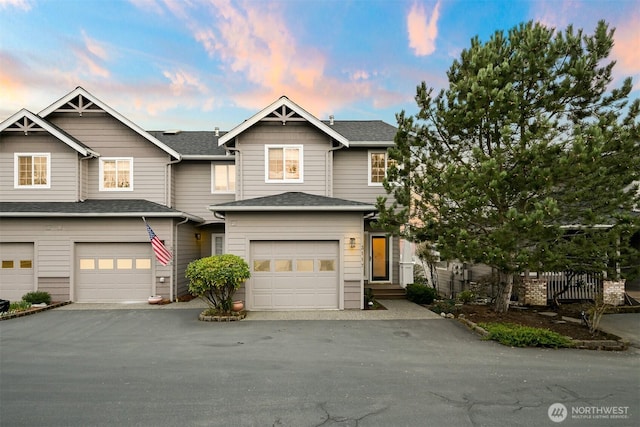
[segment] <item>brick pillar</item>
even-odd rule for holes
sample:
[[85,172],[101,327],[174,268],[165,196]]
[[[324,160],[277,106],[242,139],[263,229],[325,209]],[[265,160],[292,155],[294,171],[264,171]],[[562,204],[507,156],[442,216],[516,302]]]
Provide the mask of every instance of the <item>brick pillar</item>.
[[524,299],[523,303],[526,305],[539,306],[547,306],[547,281],[544,279],[526,279],[523,284],[524,290]]
[[616,306],[624,304],[625,286],[625,279],[622,279],[618,281],[613,281],[605,280],[603,283],[603,303]]

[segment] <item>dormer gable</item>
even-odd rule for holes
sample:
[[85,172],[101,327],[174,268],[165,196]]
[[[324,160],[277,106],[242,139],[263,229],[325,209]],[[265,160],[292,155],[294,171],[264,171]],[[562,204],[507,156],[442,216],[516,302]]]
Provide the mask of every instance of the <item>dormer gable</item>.
[[349,140],[326,124],[321,121],[285,96],[282,96],[271,104],[218,139],[218,144],[221,146],[225,145],[232,141],[240,134],[259,122],[280,122],[285,125],[289,122],[307,122],[309,123],[345,147],[349,147]]
[[180,160],[181,156],[178,152],[162,142],[152,135],[118,112],[80,86],[78,87],[49,106],[40,112],[39,115],[44,118],[54,113],[74,113],[82,116],[86,114],[99,113],[106,113],[114,118],[171,156],[176,159]]
[[14,133],[20,133],[26,135],[39,132],[47,132],[79,153],[84,156],[91,156],[96,157],[100,155],[75,138],[53,124],[26,109],[22,109],[7,119],[0,123],[0,132]]

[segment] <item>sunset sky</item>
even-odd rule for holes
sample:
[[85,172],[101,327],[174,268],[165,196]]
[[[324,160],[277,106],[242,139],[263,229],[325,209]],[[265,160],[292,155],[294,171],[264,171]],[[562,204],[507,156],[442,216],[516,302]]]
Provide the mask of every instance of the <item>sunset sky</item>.
[[181,129],[194,130],[230,129],[284,94],[322,120],[333,114],[338,119],[380,119],[395,125],[395,114],[402,110],[415,114],[414,89],[422,81],[437,89],[446,86],[446,70],[475,35],[486,41],[497,29],[507,30],[520,23],[535,20],[562,30],[570,24],[591,34],[600,18],[617,28],[612,58],[617,61],[614,84],[619,85],[623,77],[630,76],[634,78],[634,98],[640,97],[640,0],[595,1],[493,0],[390,1],[312,0],[261,1],[201,0],[0,0],[0,122],[24,107],[36,113],[80,85],[147,130]]

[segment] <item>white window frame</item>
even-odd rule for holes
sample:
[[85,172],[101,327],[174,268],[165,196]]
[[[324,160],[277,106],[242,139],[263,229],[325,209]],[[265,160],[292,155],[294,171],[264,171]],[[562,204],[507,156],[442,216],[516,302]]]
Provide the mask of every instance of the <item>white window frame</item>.
[[[212,256],[216,255],[221,255],[226,253],[226,243],[225,234],[223,233],[212,233],[211,236],[211,254]],[[216,251],[215,242],[216,244],[216,238],[221,238],[222,240],[222,252],[221,254],[217,254]]]
[[[99,165],[99,191],[117,192],[122,191],[133,191],[134,185],[134,157],[106,157],[104,158],[100,158]],[[130,174],[129,179],[129,187],[125,188],[119,188],[116,184],[116,188],[104,188],[104,161],[116,161],[117,166],[117,161],[129,161],[130,166],[129,170]],[[116,178],[118,172],[116,167]]]
[[[230,189],[230,181],[229,179],[231,175],[229,169],[231,167],[233,167],[233,175],[235,179],[235,164],[229,163],[219,163],[211,162],[211,193],[235,193],[235,187],[236,181],[234,178],[234,187]],[[215,172],[216,167],[225,167],[227,170],[227,188],[223,190],[216,189]]]
[[[285,144],[273,145],[267,144],[269,145],[265,145],[265,183],[304,183],[304,160],[303,145],[289,145]],[[286,178],[286,174],[283,169],[283,177],[282,179],[273,179],[269,178],[269,149],[283,149],[283,168],[286,162],[286,149],[293,149],[298,150],[299,155],[298,159],[299,171],[299,178],[294,179],[290,178]]]
[[[14,189],[47,189],[51,188],[51,153],[42,153],[14,153]],[[46,184],[42,184],[20,185],[19,163],[19,159],[23,157],[32,157],[32,169],[31,174],[32,182],[34,181],[33,170],[33,158],[40,157],[46,157]]]
[[389,158],[387,150],[368,150],[368,172],[367,170],[368,178],[368,186],[383,186],[383,182],[372,182],[372,154],[384,154],[384,164],[385,178],[386,178],[389,165]]

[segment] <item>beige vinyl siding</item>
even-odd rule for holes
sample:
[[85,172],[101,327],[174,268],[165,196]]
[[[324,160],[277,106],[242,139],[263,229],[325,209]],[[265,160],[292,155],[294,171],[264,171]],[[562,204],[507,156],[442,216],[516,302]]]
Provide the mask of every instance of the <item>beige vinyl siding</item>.
[[[246,261],[250,259],[250,247],[251,241],[274,241],[283,240],[326,241],[330,240],[339,242],[340,258],[339,264],[340,268],[339,278],[340,286],[344,295],[344,283],[348,282],[357,282],[362,289],[362,262],[363,256],[360,248],[364,237],[363,228],[363,218],[361,213],[237,213],[228,212],[226,218],[226,236],[227,252],[243,257]],[[351,237],[356,238],[356,249],[351,249],[347,243]],[[353,283],[349,292],[353,293]],[[348,298],[353,302],[353,294]]]
[[[208,208],[209,205],[230,202],[235,200],[235,193],[227,193],[211,192],[211,162],[189,161],[185,161],[174,166],[175,185],[174,190],[175,195],[174,202],[175,209],[199,216],[210,222],[219,221]],[[231,164],[233,163],[221,162],[219,164]]]
[[[78,201],[78,156],[77,152],[64,143],[45,132],[35,132],[27,135],[21,134],[14,135],[6,132],[0,134],[0,201],[25,202],[40,201],[44,202],[67,201]],[[43,189],[33,188],[14,188],[15,164],[14,166],[15,153],[50,153],[50,188]]]
[[379,196],[387,196],[385,189],[381,186],[370,186],[368,183],[368,160],[369,150],[365,148],[344,148],[334,152],[333,163],[333,197],[369,203],[375,203]]
[[361,281],[345,281],[344,288],[344,309],[363,309],[363,300]]
[[52,301],[68,301],[71,299],[70,292],[70,281],[69,277],[38,277],[38,290],[48,292],[51,296]]
[[144,199],[163,204],[168,204],[167,184],[168,178],[168,170],[167,165],[171,160],[170,156],[152,143],[107,114],[103,113],[87,113],[82,116],[74,113],[55,113],[46,118],[78,139],[105,158],[128,158],[133,157],[133,191],[99,191],[99,159],[92,159],[88,161],[88,175],[87,198],[96,199]]
[[[199,233],[202,237],[202,232],[192,225],[192,222],[177,226],[177,244],[181,251],[174,255],[174,261],[176,269],[177,292],[177,296],[182,296],[188,294],[188,281],[185,276],[185,272],[188,265],[191,261],[201,258],[201,246],[203,240],[197,241],[194,234]],[[157,282],[156,286],[163,285]]]
[[[241,177],[237,184],[242,187],[236,191],[244,199],[259,197],[287,192],[303,192],[325,196],[329,195],[329,190],[326,177],[328,168],[327,153],[331,146],[329,137],[307,123],[297,122],[287,122],[286,127],[279,123],[259,123],[238,136],[236,147],[241,151],[240,162]],[[265,183],[265,145],[303,145],[303,183]]]

